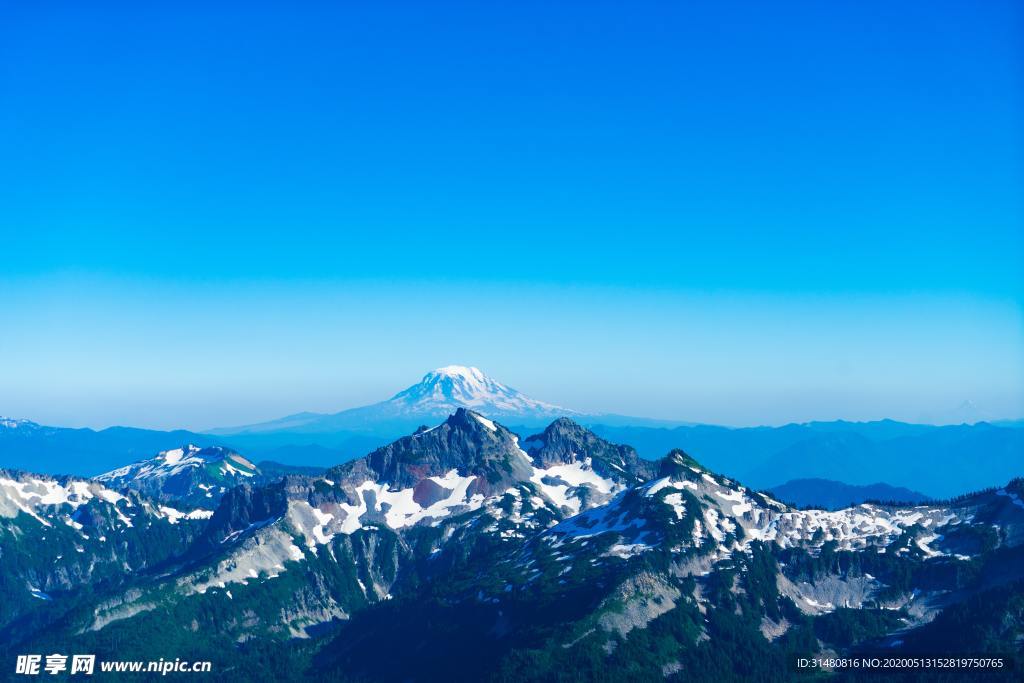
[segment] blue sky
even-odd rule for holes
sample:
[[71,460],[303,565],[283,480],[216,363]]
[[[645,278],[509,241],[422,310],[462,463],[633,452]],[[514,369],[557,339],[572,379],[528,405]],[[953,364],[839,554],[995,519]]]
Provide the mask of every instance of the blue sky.
[[331,411],[386,397],[437,365],[471,363],[536,397],[580,408],[739,425],[831,418],[946,420],[965,399],[993,418],[1024,416],[1024,28],[1019,4],[996,2],[871,3],[327,3],[288,8],[268,4],[139,6],[136,2],[7,7],[0,32],[0,290],[1,413],[60,424],[206,427],[268,418],[303,409]]

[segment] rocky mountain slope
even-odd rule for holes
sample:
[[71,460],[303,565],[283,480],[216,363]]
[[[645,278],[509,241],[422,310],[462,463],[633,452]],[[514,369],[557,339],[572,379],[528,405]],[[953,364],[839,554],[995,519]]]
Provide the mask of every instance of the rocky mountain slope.
[[[787,680],[793,656],[846,651],[883,641],[887,654],[899,654],[904,644],[922,640],[938,615],[993,591],[1019,597],[1024,573],[1021,532],[1024,527],[1024,480],[945,504],[904,507],[862,505],[840,511],[796,510],[708,471],[680,451],[663,459],[657,480],[628,489],[608,503],[559,522],[525,540],[517,553],[480,558],[409,600],[378,606],[354,617],[315,660],[330,680],[358,680],[360,676],[388,680],[429,680],[484,669],[496,680],[652,680],[664,677],[695,680]],[[987,644],[985,654],[1019,652],[1022,614],[1001,612],[1004,640]],[[430,654],[410,659],[381,659],[388,642],[403,642],[410,651]],[[430,622],[429,632],[407,625]]]
[[67,477],[56,478],[0,469],[0,595],[0,641],[10,636],[10,630],[25,628],[18,621],[38,605],[66,599],[77,600],[80,592],[90,593],[101,589],[118,590],[132,581],[135,576],[183,552],[199,534],[213,511],[175,507],[131,493],[123,494],[94,481]]

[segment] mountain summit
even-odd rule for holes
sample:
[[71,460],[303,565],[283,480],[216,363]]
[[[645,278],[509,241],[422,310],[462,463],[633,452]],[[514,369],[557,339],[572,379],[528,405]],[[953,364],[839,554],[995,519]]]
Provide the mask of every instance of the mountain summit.
[[419,382],[401,391],[385,401],[332,414],[301,413],[265,423],[215,430],[219,434],[243,435],[282,432],[319,434],[341,431],[377,433],[409,432],[418,425],[435,422],[463,408],[512,424],[541,425],[561,416],[580,416],[579,412],[528,397],[519,391],[493,379],[477,368],[457,365],[449,365],[427,373]]
[[201,448],[191,443],[182,447],[160,452],[155,456],[94,477],[98,481],[117,490],[132,489],[158,500],[181,502],[194,506],[208,506],[219,501],[226,491],[237,484],[263,482],[262,473],[254,464],[239,454],[223,447],[217,446]]
[[451,365],[427,373],[420,382],[396,394],[389,402],[401,404],[410,411],[433,415],[438,412],[451,413],[461,407],[472,409],[483,414],[500,417],[508,415],[516,417],[526,414],[551,415],[576,414],[574,411],[530,398],[520,392],[494,380],[475,367]]

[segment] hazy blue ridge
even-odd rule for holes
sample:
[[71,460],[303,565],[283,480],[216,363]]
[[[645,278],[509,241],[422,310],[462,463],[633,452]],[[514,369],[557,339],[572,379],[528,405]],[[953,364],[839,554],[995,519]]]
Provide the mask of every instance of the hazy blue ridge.
[[793,480],[767,489],[771,494],[780,500],[799,507],[813,507],[831,510],[836,510],[869,501],[877,501],[907,503],[921,503],[931,499],[927,495],[902,487],[897,487],[881,482],[868,485],[851,485],[838,481],[810,478]]

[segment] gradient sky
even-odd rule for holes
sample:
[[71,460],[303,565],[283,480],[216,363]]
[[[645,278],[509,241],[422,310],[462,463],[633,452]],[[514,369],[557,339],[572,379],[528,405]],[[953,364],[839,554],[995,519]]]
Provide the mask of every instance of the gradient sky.
[[1024,417],[1024,12],[1018,2],[634,3],[342,3],[264,4],[23,3],[0,14],[0,414],[64,425],[203,428],[256,421],[302,410],[333,411],[385,398],[439,365],[471,364],[535,397],[575,408],[729,424],[767,424],[829,418],[959,421],[963,401],[974,402],[972,417]]

